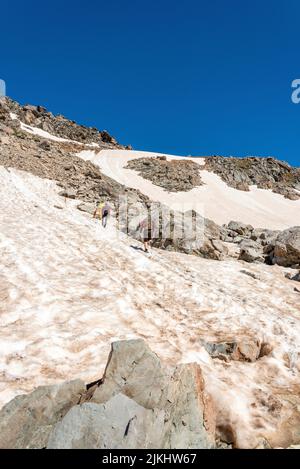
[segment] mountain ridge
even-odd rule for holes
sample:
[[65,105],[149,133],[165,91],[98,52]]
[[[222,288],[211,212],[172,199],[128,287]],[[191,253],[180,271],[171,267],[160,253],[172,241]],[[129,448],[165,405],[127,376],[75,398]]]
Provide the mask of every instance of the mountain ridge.
[[[205,167],[207,158],[190,158],[129,150],[98,132],[94,143],[91,133],[66,122],[61,126],[50,120],[51,127],[42,129],[44,110],[24,109],[17,116],[3,100],[0,104],[0,245],[1,253],[0,316],[1,380],[0,384],[1,422],[0,446],[21,447],[87,447],[96,434],[101,435],[96,447],[157,444],[157,435],[161,435],[162,447],[175,448],[182,445],[190,447],[258,448],[285,447],[299,443],[299,382],[300,358],[298,353],[300,332],[299,309],[300,231],[298,200],[292,200],[267,188],[239,190]],[[144,253],[138,224],[154,208],[159,231],[154,239],[151,253]],[[139,164],[142,157],[150,170],[153,161],[164,166],[162,174],[156,174],[165,187],[125,166]],[[99,201],[110,201],[112,212],[105,229],[92,215]],[[124,198],[127,204],[123,226],[118,197]],[[110,342],[122,352],[106,360]],[[189,168],[201,175],[201,186],[198,179],[189,180]],[[204,213],[193,208],[194,199],[204,205]],[[161,364],[147,348],[146,343],[162,359]],[[82,424],[83,429],[77,444],[73,439]],[[134,440],[133,429],[138,429],[142,439]],[[182,231],[186,219],[193,230]],[[280,229],[266,228],[276,220]],[[26,112],[30,112],[27,123],[21,122]],[[110,433],[112,418],[117,432]],[[146,430],[141,421],[144,417],[149,424]],[[209,400],[208,412],[203,411]]]

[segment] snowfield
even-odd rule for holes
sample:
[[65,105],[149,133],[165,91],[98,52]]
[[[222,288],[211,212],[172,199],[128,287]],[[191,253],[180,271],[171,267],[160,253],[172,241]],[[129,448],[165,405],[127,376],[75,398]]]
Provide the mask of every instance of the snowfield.
[[[79,201],[58,197],[59,189],[54,182],[12,169],[0,168],[0,240],[1,256],[0,287],[0,406],[18,394],[31,391],[38,385],[55,383],[76,378],[89,382],[101,377],[112,340],[142,337],[157,354],[169,363],[197,361],[202,367],[207,387],[213,398],[218,412],[218,422],[232,425],[237,433],[240,447],[254,447],[262,437],[270,437],[283,419],[294,415],[291,397],[299,396],[299,372],[300,326],[299,293],[294,291],[294,284],[283,276],[287,269],[259,264],[248,264],[232,259],[220,262],[155,249],[149,257],[140,250],[141,244],[116,231],[112,217],[105,231],[97,221],[75,208]],[[219,223],[236,219],[259,226],[282,228],[292,225],[300,207],[300,201],[292,202],[279,195],[255,189],[247,194],[227,187],[213,174],[202,174],[207,185],[187,193],[169,194],[141,178],[134,172],[123,168],[130,157],[142,156],[142,152],[102,151],[96,157],[94,152],[81,154],[99,164],[104,173],[125,184],[140,189],[154,199],[172,204],[174,200],[190,203],[192,198],[199,197],[204,201],[205,215]],[[232,361],[228,363],[209,357],[200,341],[243,339],[250,337],[266,341],[274,347],[273,353],[252,363]],[[284,403],[280,419],[263,402],[280,395]],[[254,279],[240,271],[245,269],[260,278]],[[282,445],[282,440],[276,436],[273,444]]]
[[[151,181],[147,180],[140,176],[133,170],[125,168],[129,160],[136,158],[153,157],[161,154],[148,152],[125,150],[103,150],[98,153],[92,150],[84,150],[76,155],[86,160],[90,160],[101,168],[102,172],[122,184],[139,190],[153,200],[161,202],[176,210],[188,210],[193,209],[220,225],[235,220],[250,224],[256,228],[267,228],[277,230],[282,230],[300,224],[300,200],[293,201],[286,199],[281,194],[275,194],[271,190],[259,189],[255,186],[250,187],[250,192],[241,191],[230,187],[217,175],[205,170],[200,172],[204,185],[185,192],[169,193],[162,188],[154,185]],[[188,157],[200,165],[204,164],[204,158]],[[166,155],[168,159],[187,159],[185,157]]]

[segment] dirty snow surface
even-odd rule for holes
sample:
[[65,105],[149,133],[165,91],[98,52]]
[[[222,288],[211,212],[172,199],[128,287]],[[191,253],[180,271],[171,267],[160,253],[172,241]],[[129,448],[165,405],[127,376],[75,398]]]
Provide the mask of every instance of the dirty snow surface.
[[[90,382],[101,377],[112,340],[142,337],[159,356],[171,365],[181,362],[197,361],[202,367],[207,387],[213,398],[218,412],[218,423],[229,424],[236,430],[240,447],[252,447],[259,443],[262,436],[272,435],[282,419],[292,413],[290,400],[299,394],[299,365],[300,328],[299,293],[294,291],[294,284],[284,277],[285,270],[276,266],[248,264],[232,259],[221,262],[154,249],[150,256],[142,252],[140,244],[114,230],[113,216],[105,230],[89,216],[75,209],[79,201],[62,199],[58,194],[59,189],[54,182],[12,169],[7,170],[0,166],[0,246],[1,250],[0,271],[0,405],[18,394],[31,391],[38,385],[56,383],[77,378]],[[232,361],[228,363],[210,357],[202,346],[201,341],[242,339],[257,338],[274,345],[273,353],[252,363]],[[279,395],[287,396],[279,418],[269,401]],[[255,274],[258,280],[240,272],[244,269]],[[275,444],[283,444],[275,439]]]
[[[282,230],[300,224],[300,199],[295,201],[289,200],[279,194],[275,194],[270,190],[260,189],[252,185],[249,192],[244,192],[228,186],[218,175],[205,170],[201,170],[201,177],[204,184],[187,192],[170,193],[155,185],[150,181],[145,179],[133,170],[125,168],[129,160],[137,158],[154,157],[161,154],[141,151],[119,150],[103,150],[98,153],[92,150],[85,150],[77,154],[82,158],[90,160],[101,168],[102,172],[108,176],[129,187],[138,189],[152,200],[161,202],[176,210],[188,210],[193,209],[220,225],[235,220],[250,224],[256,228],[265,228],[277,230]],[[201,166],[205,163],[204,158],[187,157]],[[166,155],[168,160],[177,159],[187,159],[185,157]]]

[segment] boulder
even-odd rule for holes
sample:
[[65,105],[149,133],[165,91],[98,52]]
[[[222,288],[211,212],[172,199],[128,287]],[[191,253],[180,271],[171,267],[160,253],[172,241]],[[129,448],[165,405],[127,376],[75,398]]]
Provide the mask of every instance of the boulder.
[[272,263],[280,265],[286,267],[300,265],[300,225],[292,228],[285,230],[279,234],[276,239],[273,254]]
[[152,411],[141,406],[131,399],[122,394],[117,394],[106,402],[102,404],[90,403],[74,406],[61,421],[56,425],[51,434],[47,445],[47,449],[114,449],[159,448],[163,434],[164,422],[164,412],[159,410]]
[[229,255],[228,254],[228,249],[226,245],[220,240],[216,239],[211,239],[211,243],[212,245],[215,249],[217,251],[221,254],[225,256]]
[[264,262],[265,260],[263,253],[263,250],[261,244],[249,239],[250,240],[243,240],[240,244],[240,251],[239,260],[242,260],[248,262]]
[[162,398],[162,394],[170,377],[163,368],[157,355],[151,351],[142,339],[122,341],[112,343],[107,365],[102,379],[103,383],[94,390],[91,402],[101,403],[105,402],[111,397],[121,392],[127,396],[133,399],[139,404],[147,408],[153,408],[159,406]]
[[83,382],[79,380],[75,380],[58,385],[38,387],[35,391],[27,395],[21,395],[16,397],[2,408],[0,412],[0,448],[42,448],[46,446],[48,438],[53,426],[66,414],[71,407],[78,403],[81,397],[85,392],[85,386]]
[[268,343],[260,341],[256,339],[248,338],[244,340],[223,342],[208,342],[202,341],[203,346],[213,359],[217,358],[221,360],[228,361],[232,360],[237,361],[254,362],[260,358],[271,353],[273,349],[272,345]]
[[141,241],[140,231],[138,229],[139,222],[148,217],[149,221],[149,226],[152,225],[152,235],[153,233],[152,246],[172,251],[183,252],[187,254],[194,254],[199,256],[218,260],[224,259],[228,251],[227,247],[220,239],[224,230],[212,221],[203,217],[192,210],[183,213],[178,211],[171,210],[166,206],[159,203],[148,204],[148,201],[136,201],[136,194],[132,197],[128,197],[126,207],[124,220],[120,209],[118,215],[119,228],[127,233],[132,237]]
[[159,359],[146,345],[144,341],[139,340],[123,341],[112,344],[112,348],[105,373],[100,383],[95,385],[96,389],[89,388],[88,394],[92,395],[89,402],[104,403],[109,397],[121,393],[132,399],[146,409],[150,409],[159,416],[158,410],[163,411],[163,428],[158,432],[161,435],[158,448],[209,448],[215,445],[215,414],[210,398],[205,391],[204,381],[199,365],[195,364],[180,365],[173,370],[162,367]]
[[297,274],[287,273],[285,275],[286,278],[290,280],[297,281],[299,281],[300,283],[300,270]]
[[201,370],[198,364],[184,364],[172,369],[164,367],[156,355],[148,347],[143,340],[138,339],[113,343],[104,375],[101,379],[85,387],[81,381],[75,381],[57,386],[48,386],[39,388],[27,396],[19,396],[5,406],[0,413],[0,447],[5,448],[112,448],[181,448],[190,449],[215,447],[216,414],[210,397],[206,392]]
[[251,225],[243,224],[245,223],[235,221],[231,221],[228,225],[228,229],[242,236],[249,235],[254,229]]
[[216,415],[214,407],[209,395],[205,392],[205,385],[199,364],[192,363],[177,367],[171,378],[165,394],[166,402],[164,407],[165,411],[165,423],[164,434],[162,438],[162,448],[173,449],[171,448],[204,449],[215,448]]
[[193,210],[185,212],[170,211],[168,207],[160,206],[161,217],[159,219],[159,227],[157,236],[153,241],[153,246],[155,247],[197,255],[206,258],[217,260],[223,260],[228,253],[227,246],[220,240],[222,232],[222,228],[212,221],[204,218]]

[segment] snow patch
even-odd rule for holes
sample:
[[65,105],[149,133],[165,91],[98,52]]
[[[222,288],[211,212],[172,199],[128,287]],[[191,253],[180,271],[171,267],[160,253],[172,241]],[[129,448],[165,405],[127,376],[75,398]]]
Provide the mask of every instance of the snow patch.
[[[116,231],[113,217],[105,229],[95,220],[75,208],[79,201],[64,200],[58,195],[59,189],[53,181],[38,178],[28,173],[0,167],[1,188],[0,201],[0,244],[1,254],[0,287],[0,403],[3,404],[16,395],[31,391],[38,385],[56,383],[76,377],[88,382],[98,379],[102,375],[109,351],[109,343],[114,340],[142,337],[161,358],[171,365],[192,360],[201,364],[207,388],[218,410],[218,422],[230,422],[237,432],[240,446],[254,446],[263,433],[275,429],[276,423],[258,403],[257,392],[263,392],[267,396],[275,394],[282,388],[286,394],[299,382],[300,317],[299,294],[294,291],[292,283],[284,277],[284,268],[259,264],[251,264],[251,269],[261,280],[256,281],[240,272],[245,263],[232,260],[220,262],[154,249],[150,257],[131,246],[141,244]],[[203,348],[202,341],[243,340],[249,338],[259,339],[273,344],[275,351],[253,363],[232,362],[227,363],[211,358]],[[62,210],[55,209],[56,204],[64,205]],[[264,426],[257,427],[258,417]]]
[[[159,156],[163,154],[156,153],[125,150],[103,150],[98,153],[92,152],[81,152],[76,155],[90,160],[101,168],[103,173],[120,183],[132,188],[137,189],[154,201],[160,201],[173,209],[194,210],[221,225],[236,220],[252,225],[256,228],[265,228],[277,230],[281,230],[300,224],[300,200],[293,201],[285,198],[281,195],[274,193],[270,190],[260,189],[252,185],[249,192],[244,192],[228,186],[219,176],[212,172],[201,170],[201,177],[205,184],[186,192],[169,192],[138,175],[136,171],[125,168],[129,160],[136,158]],[[173,156],[175,155],[165,155],[168,160],[179,159],[189,159],[202,166],[205,162],[204,158]]]

